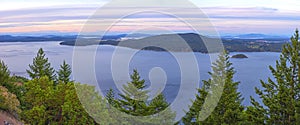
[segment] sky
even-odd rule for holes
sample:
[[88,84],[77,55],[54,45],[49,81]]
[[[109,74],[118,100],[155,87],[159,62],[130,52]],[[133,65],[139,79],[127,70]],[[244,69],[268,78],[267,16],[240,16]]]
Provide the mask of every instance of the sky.
[[[290,36],[296,28],[300,28],[300,0],[189,0],[202,10],[209,18],[208,18],[212,25],[219,34],[224,35],[232,35],[254,33],[258,33],[274,35],[281,35]],[[81,31],[89,17],[94,14],[97,9],[101,9],[102,6],[112,1],[109,0],[43,0],[41,3],[41,0],[0,0],[0,34],[35,34],[44,33],[48,34],[71,33],[75,34]],[[140,26],[147,27],[147,30],[151,33],[158,33],[160,29],[170,30],[177,32],[191,32],[191,29],[182,24],[180,21],[171,17],[164,15],[152,13],[145,13],[132,16],[124,19],[112,28],[110,32],[117,33],[126,33],[134,31]],[[182,13],[183,18],[194,18],[195,21],[202,21],[192,10],[176,10]],[[115,20],[115,17],[111,14],[104,13],[99,15],[104,20],[109,22]],[[98,27],[87,32],[97,33],[101,27]],[[127,8],[115,8],[115,13],[121,11]],[[206,28],[203,28],[203,32],[205,33]]]

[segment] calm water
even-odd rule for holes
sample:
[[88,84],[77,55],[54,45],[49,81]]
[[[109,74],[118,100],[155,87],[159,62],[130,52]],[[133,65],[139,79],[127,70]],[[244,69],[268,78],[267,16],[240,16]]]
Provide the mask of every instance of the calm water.
[[[43,42],[25,43],[17,42],[15,43],[0,43],[0,59],[6,63],[13,74],[19,75],[27,77],[26,70],[31,63],[36,54],[37,50],[40,48],[44,49],[52,65],[57,69],[64,59],[70,64],[72,64],[73,54],[73,47],[67,46],[60,46],[58,42]],[[179,90],[181,77],[180,68],[175,58],[170,53],[166,52],[140,51],[133,56],[128,66],[124,65],[130,72],[133,69],[137,69],[140,73],[142,78],[146,80],[146,82],[150,87],[150,81],[148,76],[151,75],[151,71],[157,74],[151,77],[153,83],[165,83],[159,76],[166,76],[166,87],[164,87],[163,91],[166,95],[168,101],[173,101]],[[254,87],[260,87],[259,79],[266,80],[271,74],[268,68],[269,65],[275,65],[275,60],[279,58],[279,53],[267,52],[248,52],[243,54],[247,55],[250,58],[244,59],[230,59],[236,71],[234,79],[241,82],[239,89],[245,99],[243,103],[249,106],[249,96],[257,97],[254,90]],[[97,79],[102,90],[104,91],[110,88],[116,88],[111,73],[111,58],[115,47],[111,46],[101,46],[97,51],[95,59]],[[210,71],[210,65],[209,56],[206,54],[197,53],[195,54],[199,67],[201,80],[205,80],[209,78],[208,71]],[[80,78],[75,78],[76,81],[87,83],[91,80],[86,79],[84,72]],[[81,47],[81,51],[93,53],[90,49],[90,47]],[[127,78],[118,78],[118,82],[127,83]],[[160,70],[156,67],[160,67],[166,73],[161,75],[161,72],[155,72]],[[186,53],[177,53],[184,57]],[[125,57],[127,53],[125,52],[120,55]],[[121,49],[132,51],[131,49],[123,48]],[[155,86],[161,86],[160,84],[156,84]],[[229,55],[238,54],[236,53],[232,53]],[[119,59],[120,63],[123,59]],[[194,70],[198,70],[195,67]]]

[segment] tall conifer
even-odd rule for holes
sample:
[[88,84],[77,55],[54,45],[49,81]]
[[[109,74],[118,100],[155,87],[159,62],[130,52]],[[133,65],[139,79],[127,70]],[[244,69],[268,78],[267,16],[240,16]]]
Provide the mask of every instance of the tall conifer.
[[65,62],[67,61],[63,61],[63,63],[64,64],[60,65],[60,68],[58,72],[57,71],[58,77],[58,81],[60,81],[66,84],[66,83],[70,82],[70,77],[72,72],[71,71],[71,67],[70,65]]
[[[237,124],[241,122],[243,118],[242,115],[244,108],[241,104],[243,99],[241,96],[240,92],[237,91],[239,82],[233,82],[233,77],[235,73],[233,66],[232,68],[232,63],[230,63],[229,58],[230,58],[227,52],[222,52],[219,56],[218,60],[213,64],[212,68],[212,72],[209,73],[211,77],[208,81],[203,81],[203,86],[197,91],[200,92],[196,95],[196,99],[193,104],[190,108],[190,110],[187,114],[183,119],[184,124]],[[203,121],[200,121],[199,116],[199,111],[204,110],[203,104],[205,103],[205,99],[209,94],[213,95],[215,91],[211,91],[215,87],[220,87],[224,86],[223,92],[219,101],[213,112],[210,115],[210,116]]]
[[49,79],[54,80],[55,78],[55,71],[51,65],[48,61],[48,58],[45,57],[45,54],[42,48],[41,47],[38,51],[38,52],[36,56],[33,60],[33,64],[28,66],[31,69],[26,70],[29,75],[32,79],[39,78],[44,77],[42,76],[47,76]]
[[0,60],[0,85],[7,84],[5,83],[9,82],[10,75],[10,71],[9,71],[7,66],[4,62]]
[[300,123],[299,114],[300,113],[299,109],[300,105],[299,101],[300,97],[300,74],[299,70],[300,64],[300,53],[299,32],[297,29],[295,33],[291,38],[291,43],[283,45],[282,52],[278,61],[276,61],[276,66],[274,67],[271,66],[269,67],[275,79],[269,78],[267,82],[261,80],[262,89],[256,88],[256,92],[262,100],[264,106],[261,106],[256,100],[252,99],[252,105],[251,112],[249,112],[249,116],[255,117],[255,114],[259,114],[256,112],[262,112],[264,116],[263,119],[248,119],[252,122],[263,122],[267,124],[295,124]]

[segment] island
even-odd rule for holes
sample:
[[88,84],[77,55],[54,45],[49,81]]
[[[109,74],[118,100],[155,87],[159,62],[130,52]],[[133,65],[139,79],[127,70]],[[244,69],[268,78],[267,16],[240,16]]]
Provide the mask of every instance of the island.
[[[109,45],[126,47],[134,49],[139,49],[155,51],[167,51],[165,50],[176,52],[187,52],[194,51],[192,52],[210,53],[219,52],[222,48],[219,47],[221,41],[224,48],[230,52],[281,52],[281,48],[283,44],[286,44],[286,42],[260,42],[263,41],[288,41],[285,39],[269,39],[271,38],[263,39],[234,39],[222,38],[220,39],[201,35],[193,33],[186,33],[178,34],[165,34],[150,36],[138,39],[127,39],[123,40],[117,39],[104,39],[100,40],[96,38],[80,38],[76,40],[65,40],[59,44],[61,45],[76,46],[100,45]],[[183,46],[176,43],[182,43],[183,41],[188,46]],[[206,43],[210,46],[209,51],[208,51]],[[167,48],[158,48],[161,46],[165,47]]]
[[242,54],[237,54],[235,55],[234,55],[230,58],[248,58],[246,55]]

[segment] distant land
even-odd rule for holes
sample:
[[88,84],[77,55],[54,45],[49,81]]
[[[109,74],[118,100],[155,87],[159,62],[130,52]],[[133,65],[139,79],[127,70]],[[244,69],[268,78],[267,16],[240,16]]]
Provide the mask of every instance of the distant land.
[[[218,39],[199,35],[194,33],[185,33],[183,34],[167,34],[151,36],[139,39],[115,40],[109,39],[111,40],[103,40],[99,42],[101,40],[95,39],[87,39],[83,38],[79,40],[75,43],[75,41],[65,41],[60,44],[62,45],[79,46],[96,45],[100,44],[101,45],[111,45],[127,47],[135,49],[139,49],[146,45],[156,45],[167,46],[170,51],[184,52],[189,50],[188,48],[174,44],[181,41],[180,37],[181,38],[186,41],[186,42],[191,48],[194,52],[209,53],[203,41],[208,41],[213,44],[213,43],[218,41]],[[243,38],[231,37],[222,38],[223,45],[228,51],[233,52],[280,52],[282,45],[288,42],[290,38],[278,37],[273,38],[271,37],[266,37],[267,35],[263,38],[254,38],[249,36],[246,39],[245,34]],[[142,49],[146,50],[161,51],[166,51],[165,49],[150,46]],[[218,48],[211,48],[216,50],[209,50],[211,51],[218,51]]]
[[252,40],[250,39],[255,40],[266,40],[274,42],[283,42],[281,41],[286,40],[290,38],[287,36],[282,36],[272,35],[268,35],[256,33],[252,33],[250,34],[243,34],[239,35],[227,36],[222,36],[223,39],[245,39]]
[[235,55],[234,55],[230,58],[240,58],[240,59],[244,58],[248,58],[246,55],[242,54],[237,54]]
[[[58,36],[58,35],[29,36],[18,36],[4,35],[0,35],[0,42],[32,42],[61,41],[61,45],[77,46],[100,45],[110,45],[127,47],[135,49],[143,48],[143,50],[162,51],[166,51],[166,50],[155,46],[163,46],[170,51],[183,52],[189,51],[189,48],[176,44],[183,41],[184,39],[191,49],[195,52],[208,53],[208,51],[203,41],[208,41],[213,44],[219,40],[212,37],[203,36],[198,34],[192,33],[183,33],[181,34],[165,34],[159,35],[139,34],[135,34],[129,35],[125,34],[113,35],[106,35],[100,40],[99,36],[95,36],[91,35],[87,36],[67,35]],[[280,52],[282,45],[288,42],[290,38],[279,36],[275,36],[260,34],[242,34],[244,35],[228,36],[223,36],[221,39],[224,46],[228,51],[233,52]],[[218,48],[211,47],[210,52],[218,51]],[[143,47],[147,45],[153,45],[153,46]],[[77,38],[78,42],[75,42]]]

